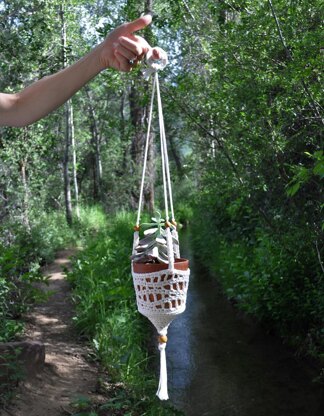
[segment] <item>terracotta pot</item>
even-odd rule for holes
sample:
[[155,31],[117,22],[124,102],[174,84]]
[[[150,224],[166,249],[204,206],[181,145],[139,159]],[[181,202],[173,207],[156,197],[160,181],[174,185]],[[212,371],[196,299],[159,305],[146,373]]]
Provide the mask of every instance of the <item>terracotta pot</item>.
[[[162,270],[168,269],[169,265],[170,264],[158,263],[139,263],[133,262],[133,269],[135,273],[153,273]],[[187,270],[189,267],[189,260],[182,258],[177,258],[179,259],[175,259],[175,263],[174,265],[175,269],[180,270]]]

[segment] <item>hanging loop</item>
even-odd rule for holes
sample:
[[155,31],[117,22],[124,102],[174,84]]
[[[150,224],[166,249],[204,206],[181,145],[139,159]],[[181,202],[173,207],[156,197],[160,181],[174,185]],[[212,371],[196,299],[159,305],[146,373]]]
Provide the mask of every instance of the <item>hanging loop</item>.
[[153,49],[149,50],[146,55],[146,63],[148,67],[143,72],[143,73],[145,80],[148,80],[151,75],[160,70],[162,70],[167,66],[168,62],[168,58],[167,54],[162,48],[156,47],[155,46],[154,50],[158,50],[159,53],[161,57],[158,60],[153,58]]
[[159,60],[153,58],[153,49],[151,49],[147,52],[146,57],[146,61],[149,67],[150,67],[155,70],[161,70],[165,68],[168,63],[168,58],[167,54],[162,48],[156,47],[155,46],[154,50],[159,52],[161,56]]
[[157,96],[158,112],[159,125],[160,129],[161,150],[164,197],[166,216],[166,220],[169,220],[169,209],[168,198],[169,198],[171,213],[171,223],[175,223],[172,194],[168,156],[165,131],[164,120],[158,75],[158,71],[163,69],[168,64],[168,58],[167,54],[163,49],[156,47],[159,50],[161,58],[160,60],[153,59],[153,49],[149,50],[146,56],[146,60],[149,66],[151,66],[144,71],[149,71],[149,76],[154,73],[151,98],[148,117],[148,125],[146,137],[142,175],[140,190],[140,194],[136,225],[134,231],[139,231],[140,218],[143,200],[145,175],[147,163],[149,142],[152,122],[154,97]]

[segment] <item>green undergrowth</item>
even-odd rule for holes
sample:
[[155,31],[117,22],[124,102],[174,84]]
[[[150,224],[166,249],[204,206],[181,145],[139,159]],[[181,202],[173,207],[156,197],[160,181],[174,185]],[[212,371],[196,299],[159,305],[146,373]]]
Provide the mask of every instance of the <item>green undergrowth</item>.
[[46,281],[41,272],[41,266],[54,260],[55,254],[59,249],[79,245],[90,235],[96,233],[105,220],[105,216],[102,210],[97,207],[81,209],[81,218],[70,228],[66,223],[64,213],[60,212],[43,213],[31,215],[28,227],[13,221],[8,221],[0,225],[0,343],[12,340],[24,330],[23,316],[30,306],[36,302],[44,300],[44,293],[36,288],[35,283]]
[[[137,312],[130,268],[130,259],[134,220],[134,216],[126,213],[121,213],[112,217],[108,217],[106,226],[101,228],[96,235],[88,239],[83,249],[73,263],[73,269],[67,276],[73,287],[73,297],[76,307],[75,325],[82,336],[89,340],[93,348],[95,358],[99,360],[107,372],[109,379],[113,384],[120,383],[123,387],[113,394],[111,398],[105,405],[105,409],[119,409],[124,415],[150,415],[155,416],[174,415],[181,414],[167,405],[162,405],[155,395],[158,381],[155,371],[153,375],[154,362],[148,351],[148,340],[151,335],[152,328],[148,321]],[[100,411],[92,404],[91,411],[101,415]]]
[[25,378],[25,373],[23,369],[19,360],[19,357],[21,353],[21,348],[16,348],[14,349],[0,352],[0,409],[10,403],[11,400],[15,397],[14,388],[19,382]]
[[232,219],[232,224],[228,225],[224,219],[225,215],[216,215],[212,211],[205,210],[204,215],[197,209],[192,227],[192,237],[195,251],[220,282],[227,297],[235,302],[238,307],[259,320],[269,330],[278,334],[296,350],[297,354],[309,356],[324,362],[324,282],[315,251],[312,246],[311,241],[312,236],[308,235],[298,227],[280,227],[280,235],[265,228],[244,225],[242,219]]

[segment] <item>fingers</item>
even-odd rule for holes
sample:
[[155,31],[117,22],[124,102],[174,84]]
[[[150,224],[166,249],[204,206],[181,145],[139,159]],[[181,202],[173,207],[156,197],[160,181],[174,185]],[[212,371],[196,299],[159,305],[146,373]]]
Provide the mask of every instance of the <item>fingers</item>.
[[144,39],[137,37],[133,37],[133,40],[129,37],[120,37],[119,40],[120,44],[124,46],[126,49],[130,51],[138,57],[140,57],[144,54],[146,53],[149,48],[149,46]]
[[116,45],[115,51],[117,52],[129,61],[135,61],[141,53],[137,53],[136,49],[134,52],[129,48],[123,46],[120,41],[120,43]]
[[149,25],[152,21],[152,16],[150,15],[145,15],[133,21],[126,24],[125,23],[125,28],[131,33],[142,29]]
[[120,53],[119,52],[118,50],[115,50],[114,54],[116,59],[118,63],[118,68],[119,70],[124,72],[128,72],[132,70],[132,66],[127,58]]

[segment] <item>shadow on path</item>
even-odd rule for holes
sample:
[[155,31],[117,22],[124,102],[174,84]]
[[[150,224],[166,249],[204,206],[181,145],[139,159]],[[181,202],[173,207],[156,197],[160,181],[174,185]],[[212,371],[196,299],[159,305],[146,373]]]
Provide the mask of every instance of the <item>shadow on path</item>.
[[90,351],[87,346],[80,342],[72,324],[73,308],[70,298],[70,289],[69,284],[65,279],[63,268],[69,268],[71,256],[75,254],[77,250],[69,249],[57,253],[55,261],[43,269],[43,275],[49,277],[49,284],[44,286],[44,290],[52,293],[46,302],[35,307],[27,317],[26,339],[44,342],[46,351],[45,367],[44,371],[31,381],[26,381],[18,388],[16,400],[9,409],[9,413],[2,411],[1,416],[11,415],[20,416],[60,416],[68,414],[65,410],[70,410],[70,404],[77,396],[85,396],[98,401],[105,400],[95,393],[98,370],[95,365],[87,362],[87,356]]

